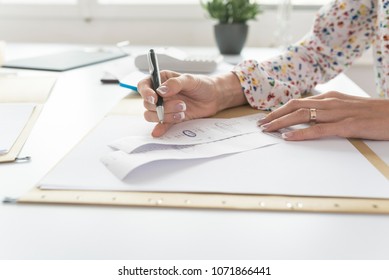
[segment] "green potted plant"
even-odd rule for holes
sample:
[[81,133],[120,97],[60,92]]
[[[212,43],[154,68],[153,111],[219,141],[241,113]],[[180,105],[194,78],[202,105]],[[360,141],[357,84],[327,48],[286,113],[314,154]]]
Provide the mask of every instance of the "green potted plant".
[[207,12],[210,18],[218,20],[218,22],[214,27],[216,41],[220,51],[223,54],[239,54],[244,46],[248,32],[247,20],[255,20],[257,15],[259,15],[262,11],[259,4],[255,1],[249,0],[207,0],[205,1],[201,0],[201,5]]

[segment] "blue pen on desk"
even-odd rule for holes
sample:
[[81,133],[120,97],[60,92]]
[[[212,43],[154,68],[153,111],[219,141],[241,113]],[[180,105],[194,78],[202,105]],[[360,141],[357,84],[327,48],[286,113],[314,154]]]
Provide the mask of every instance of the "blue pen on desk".
[[[149,69],[151,77],[153,88],[155,92],[159,87],[161,83],[161,81],[158,63],[157,56],[154,50],[150,48],[150,50],[147,57],[148,57]],[[158,99],[157,98],[156,109],[158,117],[160,123],[163,123],[164,117],[164,115],[163,98],[157,93]]]

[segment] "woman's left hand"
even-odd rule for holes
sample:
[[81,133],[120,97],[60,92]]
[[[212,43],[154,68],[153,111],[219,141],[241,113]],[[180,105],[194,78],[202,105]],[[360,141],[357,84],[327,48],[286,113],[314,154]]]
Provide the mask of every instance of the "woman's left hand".
[[380,140],[389,140],[389,100],[358,97],[336,92],[328,92],[323,94],[303,99],[295,99],[291,100],[283,106],[272,112],[265,118],[257,122],[265,132],[269,132],[278,130],[282,128],[304,123],[311,123],[311,126],[293,131],[287,132],[282,135],[285,140],[300,140],[313,139],[331,136],[336,136],[348,138],[358,138]]

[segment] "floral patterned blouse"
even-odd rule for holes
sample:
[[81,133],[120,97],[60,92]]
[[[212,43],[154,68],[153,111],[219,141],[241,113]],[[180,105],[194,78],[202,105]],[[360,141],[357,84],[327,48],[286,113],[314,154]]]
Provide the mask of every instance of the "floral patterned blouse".
[[289,47],[285,53],[267,61],[259,62],[252,60],[246,60],[236,66],[233,71],[238,76],[247,99],[252,107],[265,110],[280,106],[292,98],[298,98],[303,94],[309,92],[318,84],[330,80],[350,66],[354,60],[362,55],[364,51],[372,45],[375,62],[376,82],[377,90],[376,97],[389,98],[389,0],[335,0],[321,9],[317,14],[313,28],[301,41]]

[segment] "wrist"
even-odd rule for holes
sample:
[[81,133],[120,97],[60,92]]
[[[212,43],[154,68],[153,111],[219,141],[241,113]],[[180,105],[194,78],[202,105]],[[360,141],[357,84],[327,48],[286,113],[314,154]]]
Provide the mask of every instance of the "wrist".
[[233,72],[230,72],[222,75],[214,76],[213,79],[215,84],[217,95],[217,99],[219,103],[218,106],[218,111],[221,111],[230,108],[243,105],[247,103],[247,101],[242,89],[242,87],[238,78]]

